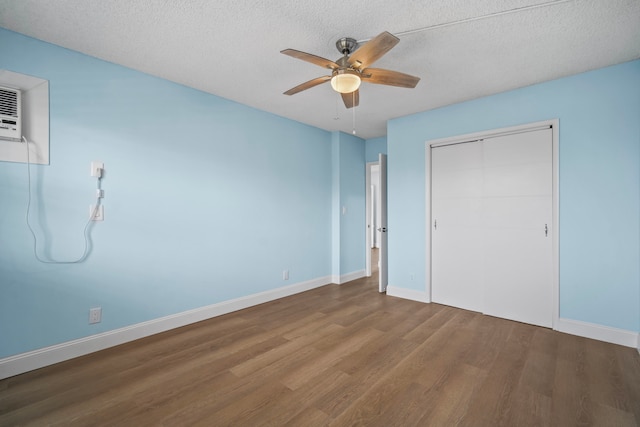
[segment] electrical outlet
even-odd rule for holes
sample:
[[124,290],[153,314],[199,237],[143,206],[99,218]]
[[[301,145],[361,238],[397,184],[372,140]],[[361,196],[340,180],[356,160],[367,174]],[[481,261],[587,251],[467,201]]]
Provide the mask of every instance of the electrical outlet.
[[92,161],[91,164],[91,177],[96,177],[101,178],[103,173],[104,167],[104,163],[102,162],[96,161]]
[[89,324],[101,323],[101,307],[94,307],[96,308],[91,308],[89,311]]
[[289,270],[283,270],[283,280],[289,280]]
[[96,210],[96,205],[90,205],[90,219],[94,221],[104,221],[104,209],[103,205],[98,205]]

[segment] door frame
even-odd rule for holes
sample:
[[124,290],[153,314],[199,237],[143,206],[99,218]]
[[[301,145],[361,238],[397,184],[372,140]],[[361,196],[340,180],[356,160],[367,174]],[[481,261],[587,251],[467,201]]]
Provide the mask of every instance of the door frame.
[[552,222],[551,226],[552,242],[552,329],[558,330],[559,308],[559,172],[559,119],[552,119],[543,121],[514,126],[483,131],[425,141],[425,226],[426,232],[425,241],[426,291],[428,302],[432,302],[432,277],[431,273],[432,237],[431,228],[433,219],[431,205],[431,149],[434,147],[474,141],[487,138],[525,132],[550,127],[552,131]]
[[387,164],[387,154],[382,153],[378,153],[379,171],[379,190],[378,190],[380,210],[380,225],[379,230],[381,230],[379,236],[379,293],[387,292],[388,284],[388,236],[387,232],[388,222],[387,207],[388,209]]

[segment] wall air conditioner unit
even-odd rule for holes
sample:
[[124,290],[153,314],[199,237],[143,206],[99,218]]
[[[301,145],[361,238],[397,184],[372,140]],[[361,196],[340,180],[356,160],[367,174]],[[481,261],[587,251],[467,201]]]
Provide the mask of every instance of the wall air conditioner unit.
[[22,136],[22,129],[21,98],[21,94],[20,90],[0,86],[0,139],[16,141],[20,141]]

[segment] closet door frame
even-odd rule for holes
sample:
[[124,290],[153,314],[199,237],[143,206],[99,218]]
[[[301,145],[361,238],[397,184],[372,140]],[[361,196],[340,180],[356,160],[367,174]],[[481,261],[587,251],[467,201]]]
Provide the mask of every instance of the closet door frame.
[[553,119],[544,121],[509,127],[425,141],[425,198],[426,204],[425,208],[426,242],[425,254],[426,276],[426,293],[428,297],[428,302],[432,302],[432,268],[431,264],[432,256],[432,228],[433,220],[432,216],[431,183],[431,149],[435,147],[474,141],[487,138],[531,131],[546,128],[552,128],[552,223],[550,228],[552,241],[552,326],[554,330],[558,330],[559,308],[559,180],[559,119]]

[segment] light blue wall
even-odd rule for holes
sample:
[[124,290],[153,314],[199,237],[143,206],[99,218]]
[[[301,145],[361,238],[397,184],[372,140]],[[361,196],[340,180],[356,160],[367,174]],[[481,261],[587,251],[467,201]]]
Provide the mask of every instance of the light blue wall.
[[[0,29],[0,68],[50,80],[51,166],[32,166],[34,206],[31,218],[39,239],[39,254],[61,260],[78,257],[83,251],[82,233],[94,195],[95,181],[89,177],[89,164],[93,159],[105,162],[105,221],[91,226],[92,253],[85,263],[74,265],[46,265],[36,262],[24,217],[27,201],[27,165],[0,161],[0,358],[215,303],[321,277],[331,275],[331,230],[332,166],[330,133],[39,41]],[[88,309],[93,306],[103,307],[103,323],[88,326]],[[290,269],[290,281],[282,281],[282,270]]]
[[374,138],[366,140],[365,145],[365,157],[367,163],[372,162],[378,162],[378,153],[387,154],[387,137],[385,136],[383,137]]
[[339,132],[332,132],[333,179],[334,186],[332,215],[333,223],[333,276],[340,276],[361,271],[365,269],[365,157],[365,141],[357,137]]
[[[389,285],[424,291],[426,274],[425,247],[425,144],[427,140],[557,118],[559,119],[560,251],[560,317],[634,331],[640,331],[640,61],[635,61],[393,120],[388,123],[389,247]],[[416,281],[410,281],[410,274],[416,274]]]

